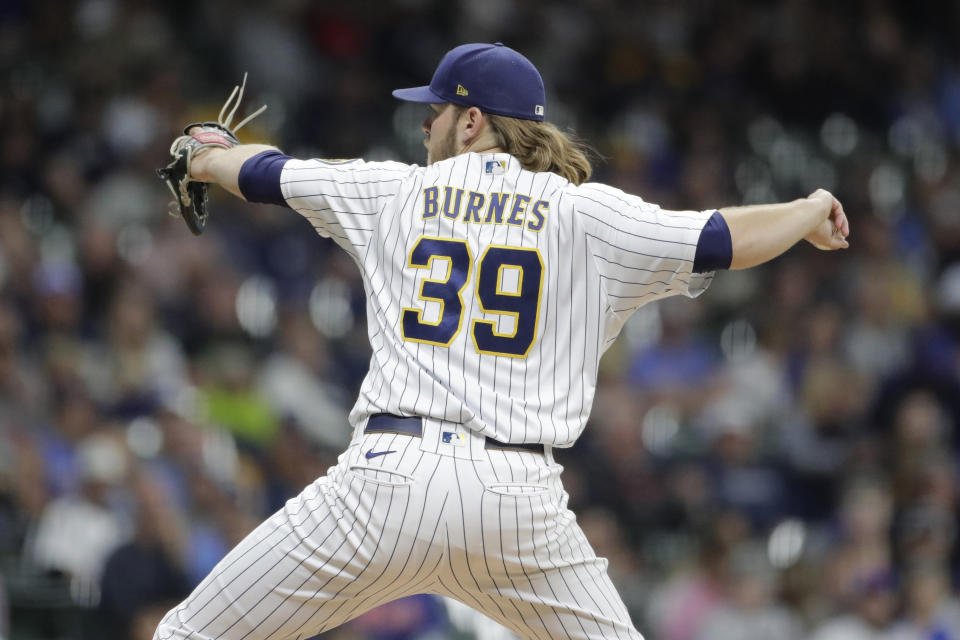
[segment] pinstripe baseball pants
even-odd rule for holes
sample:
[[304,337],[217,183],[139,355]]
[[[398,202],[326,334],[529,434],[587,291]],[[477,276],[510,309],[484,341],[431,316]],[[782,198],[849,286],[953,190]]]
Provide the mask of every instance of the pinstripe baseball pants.
[[607,560],[597,557],[566,505],[567,495],[560,484],[560,468],[547,447],[546,454],[484,449],[484,439],[458,428],[463,437],[444,444],[438,431],[445,427],[432,424],[420,438],[402,434],[358,432],[338,463],[250,534],[220,562],[187,599],[164,616],[154,640],[206,640],[216,638],[235,640],[304,639],[331,629],[385,602],[412,594],[431,593],[451,597],[486,614],[524,638],[641,639],[606,572]]

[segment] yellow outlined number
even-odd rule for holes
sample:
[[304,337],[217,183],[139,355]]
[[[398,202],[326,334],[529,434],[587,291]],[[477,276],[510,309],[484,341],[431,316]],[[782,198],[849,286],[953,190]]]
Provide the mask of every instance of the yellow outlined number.
[[[499,314],[513,317],[513,333],[497,333],[497,322],[477,319],[473,321],[471,331],[476,349],[481,353],[522,358],[526,357],[536,337],[543,275],[543,262],[538,250],[534,248],[520,248],[494,245],[487,248],[480,260],[480,267],[476,284],[476,295],[482,311],[486,314]],[[517,270],[516,285],[509,290],[504,288],[504,272],[508,270]]]
[[407,265],[419,269],[427,269],[427,274],[432,273],[434,260],[444,260],[447,264],[446,275],[441,279],[424,278],[421,283],[419,295],[420,300],[440,302],[441,308],[436,322],[424,321],[422,309],[404,308],[401,317],[402,336],[406,340],[448,347],[459,332],[463,308],[462,291],[469,277],[472,258],[467,241],[428,237],[420,238],[412,250]]
[[[512,317],[513,332],[499,333],[497,321],[476,319],[470,324],[473,342],[478,352],[493,355],[522,358],[527,356],[537,336],[543,275],[543,260],[537,248],[521,248],[495,245],[487,248],[480,260],[476,288],[477,300],[482,313]],[[423,236],[418,240],[409,256],[408,267],[426,269],[432,275],[434,260],[443,260],[448,264],[443,278],[423,278],[418,296],[420,300],[441,303],[437,321],[424,321],[422,309],[404,308],[401,317],[401,332],[405,340],[448,347],[458,334],[462,325],[463,307],[462,292],[470,276],[472,255],[466,241]],[[509,287],[505,286],[505,274],[515,271],[516,275]]]

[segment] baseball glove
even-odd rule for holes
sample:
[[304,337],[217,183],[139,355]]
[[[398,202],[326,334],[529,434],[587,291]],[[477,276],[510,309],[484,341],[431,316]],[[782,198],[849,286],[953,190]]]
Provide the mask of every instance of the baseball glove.
[[[170,207],[170,215],[181,216],[192,233],[199,235],[204,231],[208,213],[207,183],[195,180],[190,175],[191,161],[198,151],[211,147],[231,148],[240,144],[235,132],[266,110],[266,104],[231,129],[231,123],[243,96],[247,75],[244,74],[243,83],[234,89],[221,109],[217,122],[201,122],[188,124],[184,129],[184,134],[173,141],[169,150],[174,160],[165,167],[157,169],[158,176],[166,183],[174,197]],[[229,107],[231,111],[223,118]]]

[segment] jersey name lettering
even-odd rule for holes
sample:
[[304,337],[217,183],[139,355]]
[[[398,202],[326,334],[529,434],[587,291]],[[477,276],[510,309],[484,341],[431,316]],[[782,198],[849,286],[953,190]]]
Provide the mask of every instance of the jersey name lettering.
[[471,191],[446,185],[442,187],[434,186],[427,187],[422,190],[423,209],[422,214],[423,219],[434,218],[441,214],[448,219],[480,224],[505,224],[513,226],[525,226],[529,230],[537,232],[543,228],[550,205],[548,200],[538,200],[532,203],[532,198],[528,195],[520,193],[486,193]]

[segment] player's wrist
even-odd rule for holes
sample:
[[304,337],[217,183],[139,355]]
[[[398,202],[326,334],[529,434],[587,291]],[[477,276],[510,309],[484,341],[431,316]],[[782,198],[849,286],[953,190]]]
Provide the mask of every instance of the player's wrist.
[[822,189],[818,189],[803,200],[806,202],[811,209],[811,213],[815,218],[814,227],[828,219],[833,206],[834,198],[829,192]]
[[194,153],[190,165],[190,177],[195,180],[203,182],[215,182],[213,177],[212,166],[217,157],[227,151],[225,148],[214,146],[199,148]]

